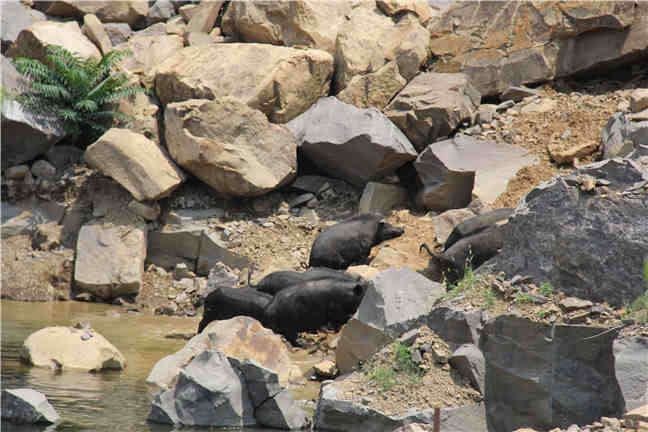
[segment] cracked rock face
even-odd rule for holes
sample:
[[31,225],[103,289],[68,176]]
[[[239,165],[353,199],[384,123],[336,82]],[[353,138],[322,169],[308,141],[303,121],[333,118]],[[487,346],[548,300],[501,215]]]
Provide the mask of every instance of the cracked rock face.
[[538,186],[525,197],[504,229],[504,246],[498,255],[484,265],[493,272],[503,271],[508,275],[523,274],[531,276],[538,283],[548,281],[567,295],[599,302],[605,301],[614,306],[619,307],[639,297],[645,290],[643,270],[648,254],[648,191],[645,186],[648,174],[639,157],[637,161],[628,159],[615,159],[589,165],[568,176],[555,178]]

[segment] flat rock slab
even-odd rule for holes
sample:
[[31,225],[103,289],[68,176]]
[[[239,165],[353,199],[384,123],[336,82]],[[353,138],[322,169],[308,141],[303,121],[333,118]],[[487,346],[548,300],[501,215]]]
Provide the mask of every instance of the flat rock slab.
[[29,364],[40,367],[45,367],[57,369],[73,369],[96,372],[106,369],[122,369],[126,366],[125,358],[117,348],[100,334],[91,328],[83,328],[56,326],[54,327],[47,327],[31,334],[24,342],[21,357]]
[[[345,399],[343,391],[336,382],[331,381],[322,385],[317,403],[313,424],[314,430],[323,430],[344,432],[357,430],[372,432],[393,431],[402,426],[413,423],[434,424],[434,409],[410,410],[399,416],[388,416],[383,413],[352,402]],[[461,407],[440,409],[440,431],[446,430],[456,432],[487,432],[485,409],[483,403]]]
[[185,180],[184,174],[156,143],[142,135],[127,129],[111,128],[94,143],[88,147],[84,155],[85,160],[92,166],[113,179],[131,193],[137,201],[156,200],[166,197]]
[[144,262],[146,257],[147,231],[144,223],[138,223],[132,226],[118,226],[107,224],[92,223],[83,226],[79,232],[76,249],[75,276],[75,282],[78,287],[104,299],[109,299],[124,295],[135,295],[139,293],[144,272]]
[[60,420],[60,416],[49,402],[44,394],[32,389],[24,388],[18,389],[6,389],[2,391],[2,401],[1,418],[3,420],[18,424],[52,424],[56,423]]
[[633,410],[642,406],[648,405],[648,338],[644,337],[633,337],[631,338],[619,338],[615,339],[613,347],[615,359],[615,373],[625,401],[627,411]]
[[499,195],[505,191],[509,181],[521,168],[532,165],[536,162],[535,158],[529,155],[526,150],[506,144],[477,139],[463,134],[457,134],[454,138],[434,143],[427,147],[433,149],[436,156],[446,164],[456,170],[476,171],[475,179],[474,192],[482,201],[488,203],[495,201]]
[[309,110],[285,124],[295,136],[301,152],[318,167],[330,175],[357,185],[364,185],[367,181],[391,174],[398,168],[416,157],[417,153],[408,139],[391,121],[375,108],[362,109],[343,103],[333,96],[319,99]]

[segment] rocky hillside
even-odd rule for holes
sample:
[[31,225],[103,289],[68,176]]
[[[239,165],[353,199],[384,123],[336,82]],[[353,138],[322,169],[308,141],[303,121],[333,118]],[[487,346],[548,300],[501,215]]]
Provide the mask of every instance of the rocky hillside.
[[[378,298],[391,300],[380,324],[357,314],[337,337],[302,335],[307,350],[319,350],[352,378],[321,393],[314,426],[338,430],[359,425],[334,422],[346,402],[380,412],[382,425],[398,428],[407,409],[491,404],[491,415],[476,411],[479,425],[498,431],[520,426],[548,427],[590,423],[603,415],[614,417],[648,402],[646,394],[626,394],[626,384],[598,377],[591,387],[607,394],[583,414],[566,402],[550,414],[539,410],[526,417],[513,400],[492,396],[508,386],[524,389],[544,402],[547,389],[524,380],[531,371],[502,363],[495,346],[509,337],[518,338],[525,355],[534,350],[528,334],[576,324],[589,328],[576,336],[566,329],[560,347],[612,329],[597,353],[607,360],[598,368],[565,347],[560,358],[606,378],[623,339],[640,345],[648,335],[644,267],[648,261],[648,66],[648,6],[640,2],[437,2],[389,0],[337,2],[132,1],[106,4],[86,1],[2,2],[2,87],[15,92],[22,84],[11,60],[20,57],[42,59],[47,45],[61,45],[83,57],[100,57],[113,49],[133,51],[118,68],[150,93],[119,101],[114,108],[135,118],[131,123],[116,120],[97,141],[73,145],[55,120],[28,113],[17,102],[6,97],[2,107],[2,297],[24,301],[73,300],[110,302],[130,310],[185,316],[198,315],[211,278],[220,271],[233,276],[232,286],[242,286],[276,270],[307,270],[312,242],[324,229],[358,213],[381,213],[390,224],[404,228],[404,234],[374,247],[368,260],[348,269],[374,282]],[[374,372],[388,365],[397,338],[419,355],[420,382],[382,392]],[[448,238],[460,223],[502,208],[516,209],[509,219],[483,226],[500,242],[481,268],[479,231],[462,234],[462,251]],[[492,388],[460,371],[460,361],[440,361],[432,343],[454,357],[459,346],[470,345],[491,377]],[[433,299],[420,290],[427,283],[443,283],[448,259],[462,270],[453,290]],[[387,288],[409,286],[410,306]],[[473,323],[459,333],[448,329],[454,319]],[[372,334],[371,353],[353,348]],[[567,373],[547,380],[583,380]],[[479,260],[465,265],[466,250]],[[557,363],[548,353],[543,367]],[[425,242],[433,257],[419,248]],[[520,334],[505,334],[508,325]],[[521,381],[506,382],[506,373]],[[632,367],[648,367],[642,359]],[[583,399],[594,396],[582,388]],[[412,398],[402,395],[414,387]]]

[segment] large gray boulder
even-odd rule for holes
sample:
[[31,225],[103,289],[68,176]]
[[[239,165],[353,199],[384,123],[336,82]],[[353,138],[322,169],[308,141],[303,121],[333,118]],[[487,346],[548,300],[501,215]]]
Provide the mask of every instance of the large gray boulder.
[[[35,22],[46,20],[46,16],[41,12],[33,9],[27,6],[18,0],[9,0],[0,3],[0,27],[1,49],[3,55],[9,47],[17,38],[20,31],[28,27]],[[4,73],[5,68],[3,64],[2,68]]]
[[445,293],[445,288],[439,283],[432,281],[406,267],[389,269],[380,273],[369,286],[356,313],[342,329],[336,352],[336,363],[342,373],[350,372],[359,362],[368,359],[372,354],[394,338],[416,326],[420,320],[432,311],[435,301]]
[[120,296],[137,295],[142,284],[147,241],[147,228],[144,222],[138,222],[131,225],[116,225],[109,223],[92,222],[85,225],[80,229],[77,240],[74,279],[76,286],[93,294],[103,299],[110,299]]
[[17,424],[52,424],[56,423],[60,420],[60,416],[49,402],[44,394],[32,389],[23,388],[17,389],[3,389],[1,397],[2,403],[1,416],[2,420]]
[[307,111],[286,124],[289,130],[295,135],[301,152],[322,170],[331,175],[357,185],[364,185],[367,181],[391,174],[398,168],[416,157],[416,151],[405,135],[379,111],[374,108],[362,109],[344,103],[333,97],[322,98]]
[[235,427],[252,426],[256,424],[254,417],[254,408],[247,391],[244,376],[240,371],[232,367],[226,356],[221,352],[206,350],[194,357],[192,361],[180,370],[177,383],[172,388],[160,391],[155,397],[148,420],[152,422],[159,423],[194,426]]
[[[432,197],[443,197],[445,201],[452,202],[453,196],[447,193],[443,193],[444,187],[448,189],[454,182],[454,176],[467,176],[470,171],[475,171],[474,186],[474,192],[483,202],[488,203],[495,201],[498,196],[505,191],[509,180],[515,176],[519,169],[534,164],[536,160],[527,151],[511,145],[476,138],[462,134],[458,134],[451,139],[437,142],[429,145],[425,151],[421,153],[414,164],[423,185],[421,203],[432,202],[426,198],[428,189],[442,188],[440,192],[433,194]],[[464,194],[467,186],[462,189]],[[445,181],[444,176],[450,179]],[[450,182],[445,186],[446,181]]]
[[[640,187],[648,178],[648,164],[641,166],[638,161],[623,159],[612,159],[586,166],[565,177],[557,177],[536,187],[522,200],[507,224],[503,226],[503,246],[499,254],[482,266],[485,271],[502,271],[511,277],[517,274],[529,275],[538,283],[548,281],[567,295],[599,302],[606,302],[617,307],[633,301],[645,291],[643,271],[645,261],[648,256],[648,201],[645,188]],[[604,190],[598,185],[606,185]]]
[[619,338],[614,341],[613,347],[615,360],[614,364],[616,377],[619,383],[625,402],[626,411],[630,411],[634,409],[648,404],[648,338],[644,337],[632,337],[630,338]]
[[[14,100],[4,97],[1,102],[0,149],[2,153],[1,165],[3,169],[29,161],[44,153],[63,138],[65,134],[61,124],[56,119],[32,113],[23,109],[22,105]],[[17,91],[23,85],[21,76],[9,59],[0,54],[0,65],[2,69],[2,87],[10,91]],[[3,12],[6,3],[2,3]]]
[[297,165],[296,140],[284,126],[271,124],[262,113],[235,99],[218,98],[214,100],[197,99],[169,104],[165,111],[166,144],[171,155],[176,162],[220,193],[227,196],[258,196],[269,192],[291,181],[296,174]]
[[440,73],[428,72],[417,75],[389,104],[385,109],[385,115],[404,132],[418,151],[422,151],[426,146],[434,142],[437,138],[449,136],[462,122],[470,122],[480,105],[481,95],[471,84],[467,75],[458,73]]
[[[322,385],[317,403],[313,424],[314,430],[338,431],[343,432],[354,430],[373,432],[391,431],[409,423],[434,424],[434,409],[410,410],[398,416],[388,416],[383,413],[352,402],[345,398],[344,392],[336,382],[330,381]],[[440,409],[440,431],[446,430],[456,432],[487,432],[483,403],[461,407]]]
[[171,194],[185,179],[184,174],[157,144],[143,135],[127,129],[111,128],[85,150],[84,159],[93,167],[112,178],[130,192],[136,200],[140,201],[161,199]]
[[155,79],[155,91],[163,105],[190,99],[215,99],[223,97],[230,97],[261,111],[274,123],[285,123],[303,112],[319,98],[328,94],[333,71],[333,57],[324,51],[309,49],[299,49],[252,43],[229,43],[185,47],[145,74]]
[[511,315],[503,315],[487,323],[482,332],[480,346],[486,361],[486,381],[485,400],[489,431],[509,431],[524,427],[546,430],[556,427],[567,427],[572,424],[590,424],[602,417],[620,417],[625,409],[623,395],[615,376],[614,359],[612,345],[616,332],[594,327],[561,325],[552,326]]

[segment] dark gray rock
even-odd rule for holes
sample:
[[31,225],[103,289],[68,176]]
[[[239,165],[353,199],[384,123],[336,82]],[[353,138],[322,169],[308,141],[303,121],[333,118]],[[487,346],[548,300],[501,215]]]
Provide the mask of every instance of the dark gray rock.
[[547,430],[556,427],[566,427],[572,424],[590,424],[602,417],[618,417],[623,414],[625,406],[622,393],[615,376],[612,344],[617,332],[595,327],[560,325],[554,327],[511,315],[503,315],[487,323],[484,327],[479,344],[486,360],[485,401],[489,431],[508,431],[523,427]]
[[521,101],[526,97],[533,96],[540,96],[541,94],[538,90],[522,87],[511,86],[504,91],[500,96],[500,100],[503,101],[511,100],[517,103]]
[[537,284],[548,281],[567,295],[598,302],[605,302],[618,307],[639,297],[644,291],[643,263],[648,255],[648,201],[645,189],[627,190],[648,180],[648,166],[642,168],[637,161],[613,159],[586,166],[574,173],[576,177],[586,175],[608,182],[604,196],[596,187],[593,191],[582,191],[578,182],[558,177],[535,188],[522,201],[507,224],[503,226],[504,244],[499,254],[483,265],[480,271],[503,272],[510,277],[519,274],[531,276]]
[[616,157],[624,157],[633,150],[633,143],[630,137],[630,122],[624,113],[615,113],[608,121],[601,133],[601,146],[603,150],[603,158],[608,159]]
[[[9,0],[0,2],[0,22],[1,44],[1,51],[3,55],[9,47],[17,38],[20,31],[28,27],[35,22],[39,21],[43,21],[47,19],[46,15],[25,5],[18,0]],[[3,65],[3,74],[4,72],[4,63]]]
[[304,410],[297,404],[289,391],[281,388],[277,373],[264,367],[253,361],[242,361],[229,357],[230,363],[244,375],[247,389],[255,409],[254,415],[258,423],[264,426],[280,429],[289,430],[302,429],[309,424],[309,420]]
[[66,145],[58,145],[51,148],[43,155],[57,170],[61,171],[69,165],[77,163],[81,161],[83,154],[83,150],[77,147]]
[[[3,154],[1,163],[2,169],[29,161],[44,153],[65,136],[64,132],[60,123],[54,119],[32,113],[24,110],[20,104],[14,100],[6,98],[2,101],[1,131],[0,150]],[[0,63],[2,71],[2,88],[14,90],[21,87],[22,78],[9,59],[0,55]]]
[[[476,138],[461,134],[457,134],[454,138],[433,143],[422,153],[414,164],[415,168],[419,175],[424,194],[426,187],[436,187],[443,186],[444,179],[439,177],[439,163],[435,159],[441,162],[443,167],[466,176],[469,171],[475,171],[474,184],[474,192],[482,201],[489,203],[495,200],[500,194],[504,192],[510,179],[522,168],[535,163],[535,158],[529,155],[525,150],[506,144]],[[429,181],[425,178],[426,160],[423,155],[427,152],[432,153],[433,157],[426,163],[437,169],[432,169]],[[467,206],[471,198],[462,195],[460,201]],[[447,193],[443,193],[442,196],[449,200],[455,198]],[[467,188],[466,184],[461,190],[464,194]]]
[[104,23],[104,28],[108,36],[111,41],[113,47],[114,47],[127,41],[131,36],[134,33],[129,24],[125,23]]
[[166,22],[169,18],[173,17],[176,13],[174,5],[170,0],[156,0],[153,4],[149,9],[146,20],[148,26],[161,22]]
[[418,273],[405,267],[388,269],[380,273],[369,287],[354,317],[343,327],[336,351],[336,363],[342,373],[350,372],[359,362],[365,360],[377,350],[394,338],[418,326],[433,309],[435,301],[445,293],[445,288],[440,283],[431,281]]
[[375,108],[363,109],[344,103],[333,97],[326,97],[318,100],[310,109],[288,122],[286,126],[296,137],[300,151],[319,168],[330,175],[360,186],[368,181],[392,174],[395,170],[416,157],[416,151],[408,139],[391,121]]
[[481,94],[471,84],[467,75],[459,73],[441,73],[427,72],[419,74],[406,85],[394,98],[385,109],[385,115],[398,126],[401,131],[410,139],[417,151],[421,151],[429,144],[433,142],[438,138],[448,136],[460,126],[462,122],[470,121],[480,104]]
[[423,322],[449,344],[452,349],[464,344],[477,344],[479,340],[479,333],[482,327],[483,315],[481,310],[463,311],[463,310],[444,307],[439,307],[433,309],[425,318]]
[[241,373],[231,366],[226,356],[220,352],[209,350],[200,353],[187,365],[180,372],[177,383],[172,388],[163,390],[156,395],[148,420],[156,423],[175,424],[193,426],[236,427],[252,426],[256,424],[253,413],[254,408],[246,390],[244,377]]
[[625,400],[626,411],[630,411],[641,406],[648,404],[648,338],[644,337],[633,337],[631,338],[623,338],[615,340],[613,346],[615,361],[615,373]]
[[469,379],[472,385],[483,394],[485,390],[485,360],[483,354],[475,344],[463,344],[453,352],[449,362],[461,375]]
[[60,416],[49,402],[44,394],[32,389],[23,388],[21,389],[3,389],[1,398],[2,402],[1,417],[3,420],[18,424],[54,424],[60,420]]

